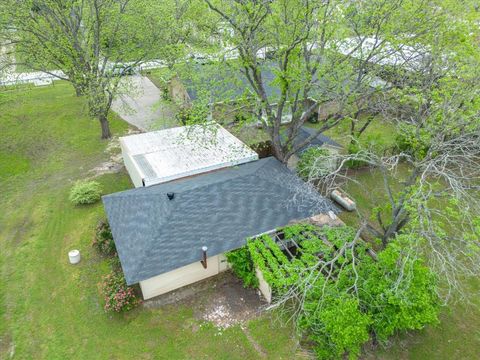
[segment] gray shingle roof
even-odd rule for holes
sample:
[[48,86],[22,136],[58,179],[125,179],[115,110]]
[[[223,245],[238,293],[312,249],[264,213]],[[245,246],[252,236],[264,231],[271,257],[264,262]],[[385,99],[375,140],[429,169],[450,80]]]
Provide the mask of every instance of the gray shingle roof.
[[[325,144],[335,147],[341,148],[342,146],[327,136],[323,134],[319,134],[311,140],[311,142],[301,148],[298,152],[301,153],[310,147],[315,146],[321,146]],[[309,136],[315,135],[318,130],[310,128],[306,126],[302,126],[299,130],[297,135],[294,141],[296,145],[300,144],[306,140]]]
[[[237,69],[217,64],[205,64],[201,65],[195,65],[193,73],[184,74],[180,72],[179,76],[192,102],[201,98],[200,93],[206,92],[210,102],[214,103],[218,102],[235,100],[245,95],[253,93],[253,89],[245,76]],[[278,86],[274,84],[276,77],[272,70],[274,68],[272,62],[266,62],[262,67],[262,73],[264,86],[268,97],[274,99],[280,97],[280,91]]]
[[[266,158],[261,160],[234,167],[149,187],[139,188],[104,196],[103,200],[127,283],[132,284],[201,260],[201,247],[205,245],[208,249],[208,256],[213,256],[243,246],[246,238],[285,225],[292,220],[304,218],[331,210],[338,211],[334,205],[301,180],[277,160],[273,158]],[[175,195],[172,201],[166,195],[172,191]]]

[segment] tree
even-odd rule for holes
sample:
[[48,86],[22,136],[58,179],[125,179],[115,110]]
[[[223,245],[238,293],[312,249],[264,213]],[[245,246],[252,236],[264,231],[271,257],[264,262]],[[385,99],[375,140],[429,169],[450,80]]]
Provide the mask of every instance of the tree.
[[[407,43],[415,43],[433,24],[433,20],[420,22],[417,13],[423,13],[423,9],[428,7],[424,1],[408,2],[403,0],[358,2],[297,0],[259,1],[225,1],[205,0],[208,6],[224,21],[228,23],[232,31],[225,33],[225,41],[238,50],[238,68],[246,78],[259,107],[260,118],[271,139],[276,157],[284,162],[317,135],[337,125],[342,121],[352,121],[352,134],[359,136],[372,121],[367,121],[359,130],[355,128],[360,115],[372,107],[372,101],[379,98],[385,88],[376,85],[376,77],[384,71],[383,65],[386,56],[390,56]],[[323,118],[317,132],[301,143],[294,142],[300,127],[324,108],[328,114]],[[268,90],[268,72],[272,72],[274,79],[270,83],[278,89],[271,94]],[[406,57],[400,66],[406,67],[416,59]],[[292,122],[282,126],[282,118],[288,114]]]
[[111,136],[107,117],[114,97],[120,90],[120,81],[123,76],[136,69],[141,62],[151,59],[163,44],[162,40],[170,29],[169,25],[174,18],[172,14],[174,2],[164,2],[158,3],[148,0],[70,0],[66,1],[54,0],[29,0],[25,1],[7,0],[0,6],[4,14],[3,29],[8,30],[10,44],[15,44],[17,63],[38,71],[43,71],[72,84],[78,96],[85,95],[90,115],[100,122],[103,139]]
[[[375,171],[375,176],[382,180],[383,187],[375,188],[375,194],[384,194],[371,212],[359,214],[372,236],[381,240],[380,248],[384,249],[400,234],[407,233],[414,234],[407,246],[416,250],[445,282],[447,291],[458,290],[461,295],[462,277],[480,274],[480,231],[479,225],[480,203],[480,143],[479,100],[479,59],[475,33],[467,22],[452,23],[450,18],[448,28],[440,25],[436,32],[428,34],[434,41],[429,44],[430,59],[419,65],[419,71],[405,79],[403,85],[390,92],[391,100],[396,112],[386,109],[385,113],[397,123],[397,147],[389,153],[379,153],[360,144],[357,153],[338,157],[339,165],[323,182],[324,192],[341,185],[346,181],[354,181],[367,194],[373,191],[352,178],[347,165],[353,161],[365,164]],[[311,181],[320,177],[314,168],[310,174]]]
[[321,359],[344,358],[356,359],[360,354],[363,344],[370,340],[385,342],[396,332],[423,328],[427,324],[438,323],[439,298],[436,292],[438,280],[422,259],[414,254],[415,250],[404,246],[410,242],[409,236],[399,236],[383,250],[375,254],[371,250],[371,246],[360,239],[359,232],[347,226],[330,228],[298,223],[281,229],[276,241],[266,234],[249,240],[247,246],[256,269],[261,271],[264,279],[271,287],[275,303],[271,306],[287,309],[289,317],[294,319],[300,333],[312,343],[317,356]]

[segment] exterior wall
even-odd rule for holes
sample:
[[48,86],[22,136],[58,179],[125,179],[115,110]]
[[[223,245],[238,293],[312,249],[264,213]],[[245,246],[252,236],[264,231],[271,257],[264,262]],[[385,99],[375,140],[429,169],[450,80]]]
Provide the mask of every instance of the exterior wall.
[[321,121],[326,120],[327,118],[336,114],[340,111],[340,105],[335,101],[329,101],[319,105],[318,114],[318,120]]
[[179,268],[163,274],[151,278],[140,282],[140,286],[142,291],[143,297],[146,300],[156,296],[161,295],[182,287],[199,281],[218,274],[220,272],[227,270],[229,267],[223,254],[218,255],[207,258],[207,268],[205,269],[199,261]]
[[122,155],[124,162],[126,168],[134,185],[136,188],[141,187],[143,186],[142,179],[143,179],[143,175],[136,165],[131,156],[126,150],[126,149],[122,141],[122,139],[120,139],[120,144],[122,152]]
[[182,106],[186,106],[190,104],[191,100],[185,88],[180,80],[177,76],[174,76],[169,82],[168,87],[170,96],[172,100]]
[[257,278],[259,282],[259,289],[262,294],[268,303],[270,304],[272,300],[272,291],[270,285],[264,280],[262,272],[257,268],[255,270]]
[[222,272],[227,270],[231,268],[231,266],[228,262],[226,257],[225,254],[220,254],[219,256],[218,254],[219,268],[219,272]]

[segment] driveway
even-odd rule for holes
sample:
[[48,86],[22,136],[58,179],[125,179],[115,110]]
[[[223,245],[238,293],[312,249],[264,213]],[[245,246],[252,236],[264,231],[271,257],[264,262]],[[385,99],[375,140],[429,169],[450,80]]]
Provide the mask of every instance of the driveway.
[[123,119],[132,125],[143,131],[147,131],[175,126],[175,119],[176,107],[170,102],[163,100],[161,92],[146,76],[136,75],[123,78],[121,84],[123,94],[119,95],[112,104],[112,109]]

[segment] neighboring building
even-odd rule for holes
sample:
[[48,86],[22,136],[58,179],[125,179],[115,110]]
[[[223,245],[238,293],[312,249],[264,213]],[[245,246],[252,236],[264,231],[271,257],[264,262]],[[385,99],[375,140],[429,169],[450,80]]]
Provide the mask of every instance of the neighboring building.
[[[180,169],[185,169],[192,156],[180,157],[181,153],[190,153],[188,142],[185,150],[181,145],[173,147],[170,153],[178,157],[178,163],[169,164],[173,169],[163,168],[169,176],[177,176],[175,180],[170,177],[170,181],[104,196],[103,201],[126,280],[129,285],[139,283],[145,300],[217,274],[229,268],[224,253],[245,245],[246,238],[276,229],[292,221],[306,218],[318,214],[338,211],[331,201],[323,197],[312,187],[304,182],[277,160],[271,157],[255,161],[246,161],[245,154],[238,158],[244,160],[242,164],[224,169],[226,162],[220,157],[217,166],[209,161],[204,170],[194,161],[195,176]],[[161,131],[145,134],[145,136],[164,138]],[[162,180],[162,173],[155,173],[155,178]],[[133,157],[124,153],[126,163]],[[131,175],[134,183],[137,175],[134,171]],[[151,143],[146,142],[142,144],[148,149]],[[123,139],[123,144],[128,143],[128,137]],[[228,146],[223,150],[229,154]]]
[[[195,65],[194,70],[183,73],[181,72],[170,81],[169,86],[170,97],[177,103],[184,107],[189,107],[195,102],[200,102],[210,105],[211,118],[215,120],[229,121],[233,121],[235,116],[248,113],[255,114],[257,110],[252,88],[245,76],[240,73],[237,69],[232,69],[225,65],[217,64],[206,64],[202,65]],[[276,107],[275,99],[280,98],[280,91],[277,85],[274,84],[276,77],[273,71],[273,65],[267,61],[263,66],[262,74],[265,90],[269,98],[272,102],[272,107]],[[291,121],[292,116],[290,107],[285,107],[281,122],[286,123]]]
[[302,126],[299,130],[297,135],[294,141],[294,145],[296,146],[300,145],[308,139],[309,137],[314,136],[311,141],[307,144],[301,147],[298,153],[300,154],[310,147],[323,147],[334,150],[338,152],[342,149],[341,145],[323,134],[316,134],[318,130],[314,128],[311,128],[306,126]]
[[[180,71],[178,75],[172,78],[169,84],[170,97],[183,108],[190,108],[195,102],[210,106],[210,118],[223,123],[234,122],[239,115],[252,114],[265,118],[265,114],[257,114],[258,109],[251,85],[243,74],[237,69],[233,69],[223,64],[216,63],[212,64],[195,65],[187,71]],[[279,86],[275,84],[274,64],[268,61],[262,67],[262,77],[266,94],[272,103],[273,111],[276,111],[276,101],[280,96]],[[308,120],[312,122],[322,121],[342,111],[342,106],[335,100],[326,100],[318,105],[317,109]],[[323,99],[329,96],[335,99],[335,95],[328,90],[329,85],[318,80],[316,84],[310,91],[310,97],[306,100],[307,106],[311,106],[321,98]],[[373,89],[383,89],[389,84],[378,77],[372,77],[369,81],[369,86]],[[292,120],[291,106],[285,106],[282,117],[282,123],[288,123]]]
[[[394,45],[380,38],[364,37],[357,38],[347,38],[336,43],[335,49],[342,54],[360,60],[364,60],[368,59],[370,63],[381,66],[389,66],[397,68],[402,68],[408,71],[422,71],[426,63],[431,59],[430,50],[425,45],[419,44],[415,46],[407,45]],[[385,86],[385,82],[379,79],[384,82],[380,85]]]

